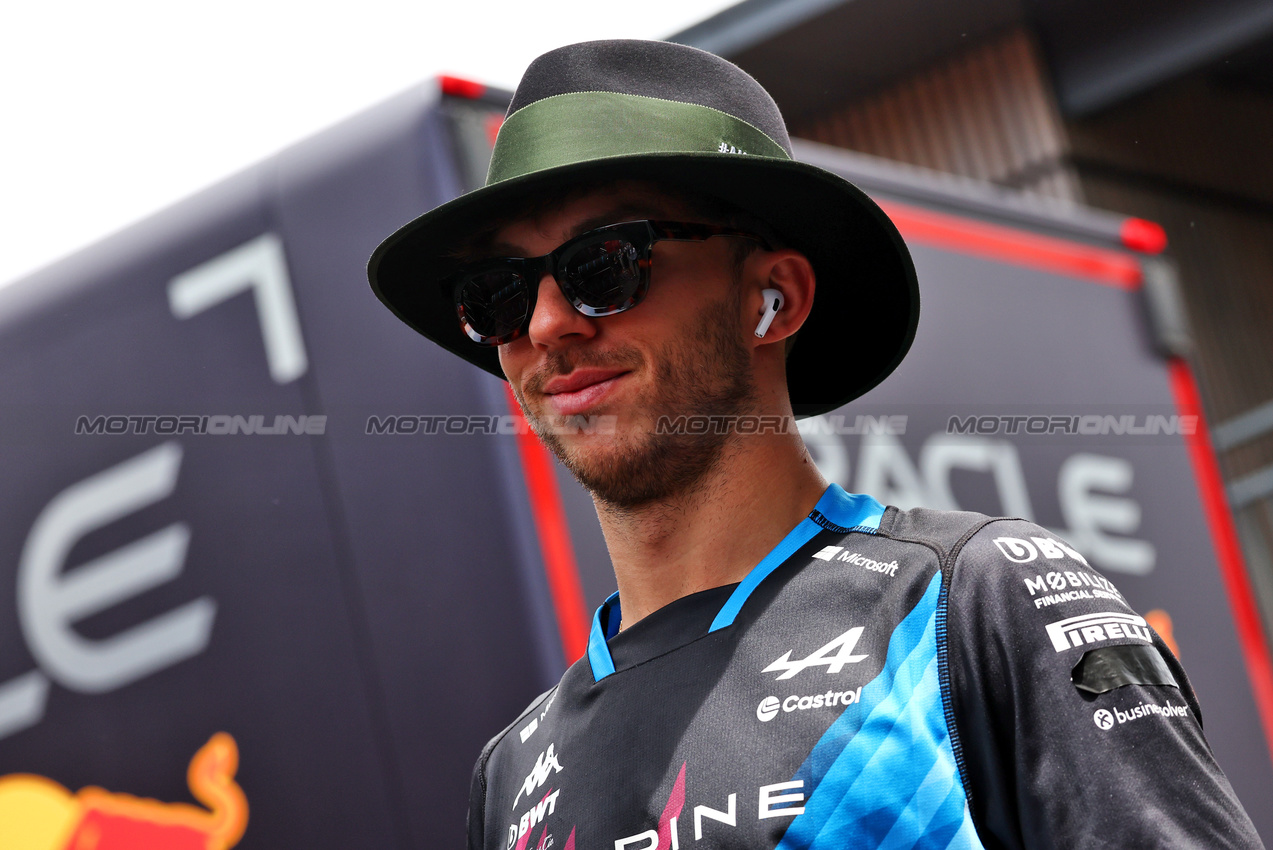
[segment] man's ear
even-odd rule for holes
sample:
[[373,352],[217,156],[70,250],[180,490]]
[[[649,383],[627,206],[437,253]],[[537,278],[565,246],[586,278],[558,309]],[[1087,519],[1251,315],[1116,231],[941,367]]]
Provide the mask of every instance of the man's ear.
[[754,291],[749,291],[746,296],[749,315],[754,311],[753,328],[765,314],[768,299],[762,294],[761,289],[775,289],[782,294],[782,306],[773,317],[763,337],[754,341],[759,346],[791,339],[807,319],[812,306],[816,282],[812,265],[804,254],[790,248],[771,251],[757,251],[750,257],[755,263],[746,279]]

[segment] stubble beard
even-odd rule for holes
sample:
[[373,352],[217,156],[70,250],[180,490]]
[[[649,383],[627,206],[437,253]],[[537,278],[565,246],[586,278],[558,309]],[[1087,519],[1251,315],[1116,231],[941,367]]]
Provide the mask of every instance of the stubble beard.
[[[584,445],[568,446],[561,436],[528,412],[528,421],[546,446],[603,507],[628,512],[659,503],[667,504],[700,490],[718,466],[730,440],[736,438],[731,429],[710,429],[700,434],[656,433],[660,418],[666,423],[681,417],[734,417],[753,411],[759,397],[752,377],[750,351],[738,338],[739,329],[731,325],[730,318],[738,315],[738,296],[732,294],[704,313],[706,339],[683,338],[680,344],[657,351],[653,397],[640,406],[650,414],[649,428],[619,420],[614,434],[601,438],[589,436],[579,440]],[[604,451],[593,445],[599,438],[616,441],[611,451]],[[626,357],[641,362],[640,354],[631,351]]]

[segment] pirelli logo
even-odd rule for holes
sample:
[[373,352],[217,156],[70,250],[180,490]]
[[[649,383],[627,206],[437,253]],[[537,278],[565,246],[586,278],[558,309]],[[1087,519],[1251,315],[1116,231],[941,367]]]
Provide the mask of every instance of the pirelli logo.
[[1070,649],[1101,641],[1131,639],[1152,644],[1152,637],[1145,619],[1133,614],[1105,612],[1075,616],[1054,622],[1045,627],[1057,653]]

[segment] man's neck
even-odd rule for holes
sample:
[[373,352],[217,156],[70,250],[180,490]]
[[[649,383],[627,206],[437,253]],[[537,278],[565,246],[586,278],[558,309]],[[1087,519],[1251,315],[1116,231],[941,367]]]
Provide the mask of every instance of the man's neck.
[[618,509],[598,501],[597,511],[615,571],[622,604],[623,629],[674,600],[693,593],[738,582],[812,510],[827,486],[797,433],[761,438],[737,438],[727,445],[718,463],[696,487],[669,500],[635,509]]

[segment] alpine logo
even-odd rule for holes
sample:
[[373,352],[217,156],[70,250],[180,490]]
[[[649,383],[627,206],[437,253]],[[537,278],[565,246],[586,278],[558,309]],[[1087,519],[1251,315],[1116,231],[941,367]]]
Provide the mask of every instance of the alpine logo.
[[1057,653],[1088,644],[1111,640],[1131,639],[1146,643],[1152,643],[1152,637],[1145,619],[1137,615],[1112,612],[1103,612],[1076,616],[1053,622],[1045,627]]
[[846,664],[859,662],[867,658],[866,654],[854,655],[853,651],[865,627],[855,627],[845,632],[804,659],[794,661],[790,660],[790,649],[761,672],[773,672],[782,671],[776,680],[790,679],[807,668],[817,666],[824,666],[829,674],[839,673]]
[[532,771],[526,778],[513,803],[513,808],[516,809],[518,801],[523,794],[530,796],[554,773],[561,772],[562,768],[557,760],[553,744],[549,744],[547,750],[539,755]]

